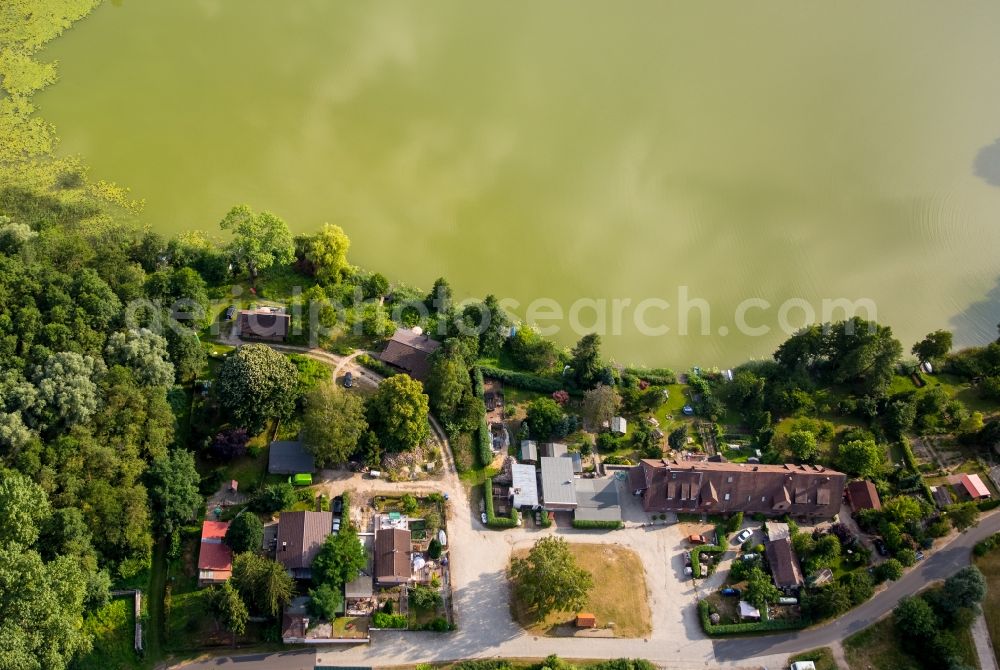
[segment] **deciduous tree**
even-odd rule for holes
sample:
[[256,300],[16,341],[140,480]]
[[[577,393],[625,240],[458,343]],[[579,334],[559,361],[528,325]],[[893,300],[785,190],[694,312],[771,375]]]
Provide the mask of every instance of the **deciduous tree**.
[[257,515],[250,512],[244,512],[236,517],[230,524],[225,535],[225,542],[232,550],[234,554],[260,551],[262,547],[264,530],[262,523]]
[[343,229],[339,226],[326,223],[318,234],[312,238],[306,252],[306,259],[314,266],[316,279],[325,284],[338,284],[350,270],[350,266],[347,260],[347,254],[350,247],[350,241]]
[[840,446],[837,459],[838,464],[846,473],[867,479],[873,479],[878,477],[885,463],[885,455],[883,449],[872,440],[854,440]]
[[364,403],[358,395],[344,391],[331,382],[318,385],[306,397],[303,421],[302,439],[305,446],[315,458],[318,465],[324,467],[346,462],[357,450],[360,438],[368,428],[365,413]]
[[294,409],[296,399],[297,373],[295,366],[284,356],[264,344],[248,344],[240,347],[225,360],[218,374],[218,394],[220,402],[238,425],[245,427],[252,433],[260,432],[269,418],[287,418]]
[[790,432],[787,438],[787,445],[797,459],[804,462],[809,462],[815,457],[817,450],[816,436],[811,432],[802,430]]
[[167,534],[171,533],[186,522],[194,520],[204,501],[198,489],[200,478],[196,468],[193,452],[178,448],[171,451],[168,456],[154,461],[149,470],[150,493],[158,525]]
[[911,350],[913,355],[917,356],[920,361],[935,361],[946,356],[951,349],[953,344],[953,336],[951,332],[942,330],[938,330],[930,333],[920,341],[914,344]]
[[294,582],[282,565],[272,560],[251,552],[237,554],[234,559],[231,579],[244,601],[256,611],[272,616],[278,616],[291,599],[294,592]]
[[268,212],[254,213],[248,205],[238,205],[228,212],[220,224],[221,229],[232,231],[233,239],[229,246],[230,253],[237,263],[246,267],[251,278],[255,280],[259,273],[268,269],[274,265],[285,265],[294,261],[294,241],[287,224],[280,217]]
[[516,594],[521,603],[532,610],[537,619],[542,619],[552,611],[578,611],[586,603],[588,594],[593,586],[593,579],[587,571],[579,567],[565,539],[548,537],[537,541],[525,558],[513,558],[508,573]]
[[354,580],[367,564],[367,557],[364,549],[358,539],[357,532],[348,524],[344,524],[339,533],[327,536],[311,567],[314,582],[329,584],[339,589],[346,583]]
[[118,364],[130,369],[139,383],[144,386],[168,386],[173,383],[175,374],[174,367],[170,361],[165,338],[147,329],[143,328],[113,333],[108,339],[108,343],[105,349],[105,359],[109,365]]
[[611,419],[619,412],[622,403],[621,397],[614,387],[599,384],[592,389],[585,392],[583,402],[583,416],[590,429],[596,431],[606,424],[610,424]]
[[421,445],[429,434],[428,415],[429,411],[428,398],[424,393],[421,383],[404,374],[399,374],[383,381],[369,403],[369,421],[377,433],[383,450],[389,452],[409,451]]

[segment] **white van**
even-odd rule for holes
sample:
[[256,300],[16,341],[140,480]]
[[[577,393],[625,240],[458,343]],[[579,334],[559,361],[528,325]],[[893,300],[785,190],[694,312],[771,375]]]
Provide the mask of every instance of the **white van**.
[[798,604],[798,599],[794,597],[780,597],[777,602],[781,605],[794,605]]
[[815,662],[811,661],[799,661],[791,664],[790,670],[816,670]]
[[369,472],[369,477],[373,479],[377,479],[381,478],[381,471],[372,470],[370,471]]

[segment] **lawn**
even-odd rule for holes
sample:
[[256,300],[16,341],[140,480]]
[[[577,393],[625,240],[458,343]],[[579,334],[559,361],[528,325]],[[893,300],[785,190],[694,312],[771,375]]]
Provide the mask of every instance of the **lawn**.
[[135,621],[132,597],[114,599],[94,613],[88,615],[84,624],[85,631],[93,636],[93,650],[77,662],[74,667],[80,670],[128,670],[150,665],[138,658],[134,650],[134,629]]
[[985,555],[976,558],[975,562],[986,578],[988,587],[987,594],[982,606],[996,655],[1000,656],[1000,551],[995,550]]
[[[648,635],[651,631],[651,624],[644,570],[639,557],[631,550],[614,545],[569,543],[569,548],[580,566],[590,572],[594,579],[594,587],[583,610],[595,614],[599,629],[610,623],[614,624],[615,637],[626,638],[636,638]],[[555,612],[539,622],[522,606],[515,599],[512,606],[515,620],[531,633],[556,636],[575,633],[575,628],[563,628],[567,625],[572,626],[577,612]],[[527,550],[516,551],[515,556],[527,555]]]
[[813,661],[816,666],[816,670],[840,670],[835,661],[832,650],[828,647],[824,647],[802,653],[789,658],[789,664],[798,661]]

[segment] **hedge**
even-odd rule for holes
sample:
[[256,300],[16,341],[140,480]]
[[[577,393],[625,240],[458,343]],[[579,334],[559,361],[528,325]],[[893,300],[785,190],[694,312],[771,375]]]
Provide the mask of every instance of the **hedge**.
[[[920,470],[908,439],[904,437],[899,442],[903,452],[904,461],[909,469],[919,474]],[[933,502],[934,498],[929,486],[921,476],[919,482],[923,493],[926,497],[928,501]]]
[[488,476],[485,480],[483,494],[485,503],[487,519],[487,526],[495,528],[509,528],[516,527],[519,519],[519,514],[516,509],[512,509],[509,517],[497,517],[494,511],[492,495],[492,478]]
[[[477,430],[477,437],[478,441],[477,450],[477,455],[481,466],[485,467],[491,464],[493,460],[492,437],[485,413],[481,417],[479,426]],[[473,391],[475,396],[481,399],[484,397],[484,385],[482,372],[478,366],[473,368],[472,372],[473,382]]]
[[503,382],[522,389],[544,393],[551,393],[563,388],[561,381],[527,373],[486,366],[479,366],[481,375],[499,380]]
[[1000,499],[988,499],[984,500],[977,501],[977,506],[980,511],[988,511],[1000,507]]
[[701,600],[698,604],[699,616],[703,629],[707,635],[723,635],[744,634],[785,630],[797,630],[805,628],[808,623],[804,620],[770,619],[753,622],[734,624],[712,624],[710,620],[709,603],[705,600]]
[[574,519],[572,526],[578,529],[600,529],[615,530],[623,527],[623,522],[619,521],[578,520]]
[[641,379],[652,385],[661,386],[675,384],[677,380],[676,374],[671,370],[664,368],[656,368],[626,367],[624,373],[632,375]]
[[988,553],[999,546],[1000,546],[1000,533],[994,533],[994,534],[979,542],[974,546],[973,551],[975,555],[980,557]]
[[358,364],[373,371],[383,377],[387,378],[398,374],[396,370],[379,360],[374,358],[367,354],[361,354],[354,359]]
[[372,627],[376,629],[406,629],[408,626],[408,619],[406,615],[398,614],[389,614],[382,612],[375,612],[372,617]]
[[700,564],[700,554],[705,553],[720,554],[725,552],[725,548],[718,545],[703,545],[693,548],[690,552],[691,556],[693,573],[699,578],[707,577],[709,575],[702,575]]

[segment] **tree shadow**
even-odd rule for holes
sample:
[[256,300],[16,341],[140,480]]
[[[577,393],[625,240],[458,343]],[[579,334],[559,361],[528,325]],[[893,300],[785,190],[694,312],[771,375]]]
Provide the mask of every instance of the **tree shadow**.
[[998,335],[998,324],[1000,324],[1000,276],[993,287],[983,299],[972,303],[961,312],[952,317],[949,322],[953,333],[956,346],[985,345],[996,340]]
[[980,149],[974,161],[974,171],[976,175],[992,186],[1000,187],[1000,137],[992,143]]

